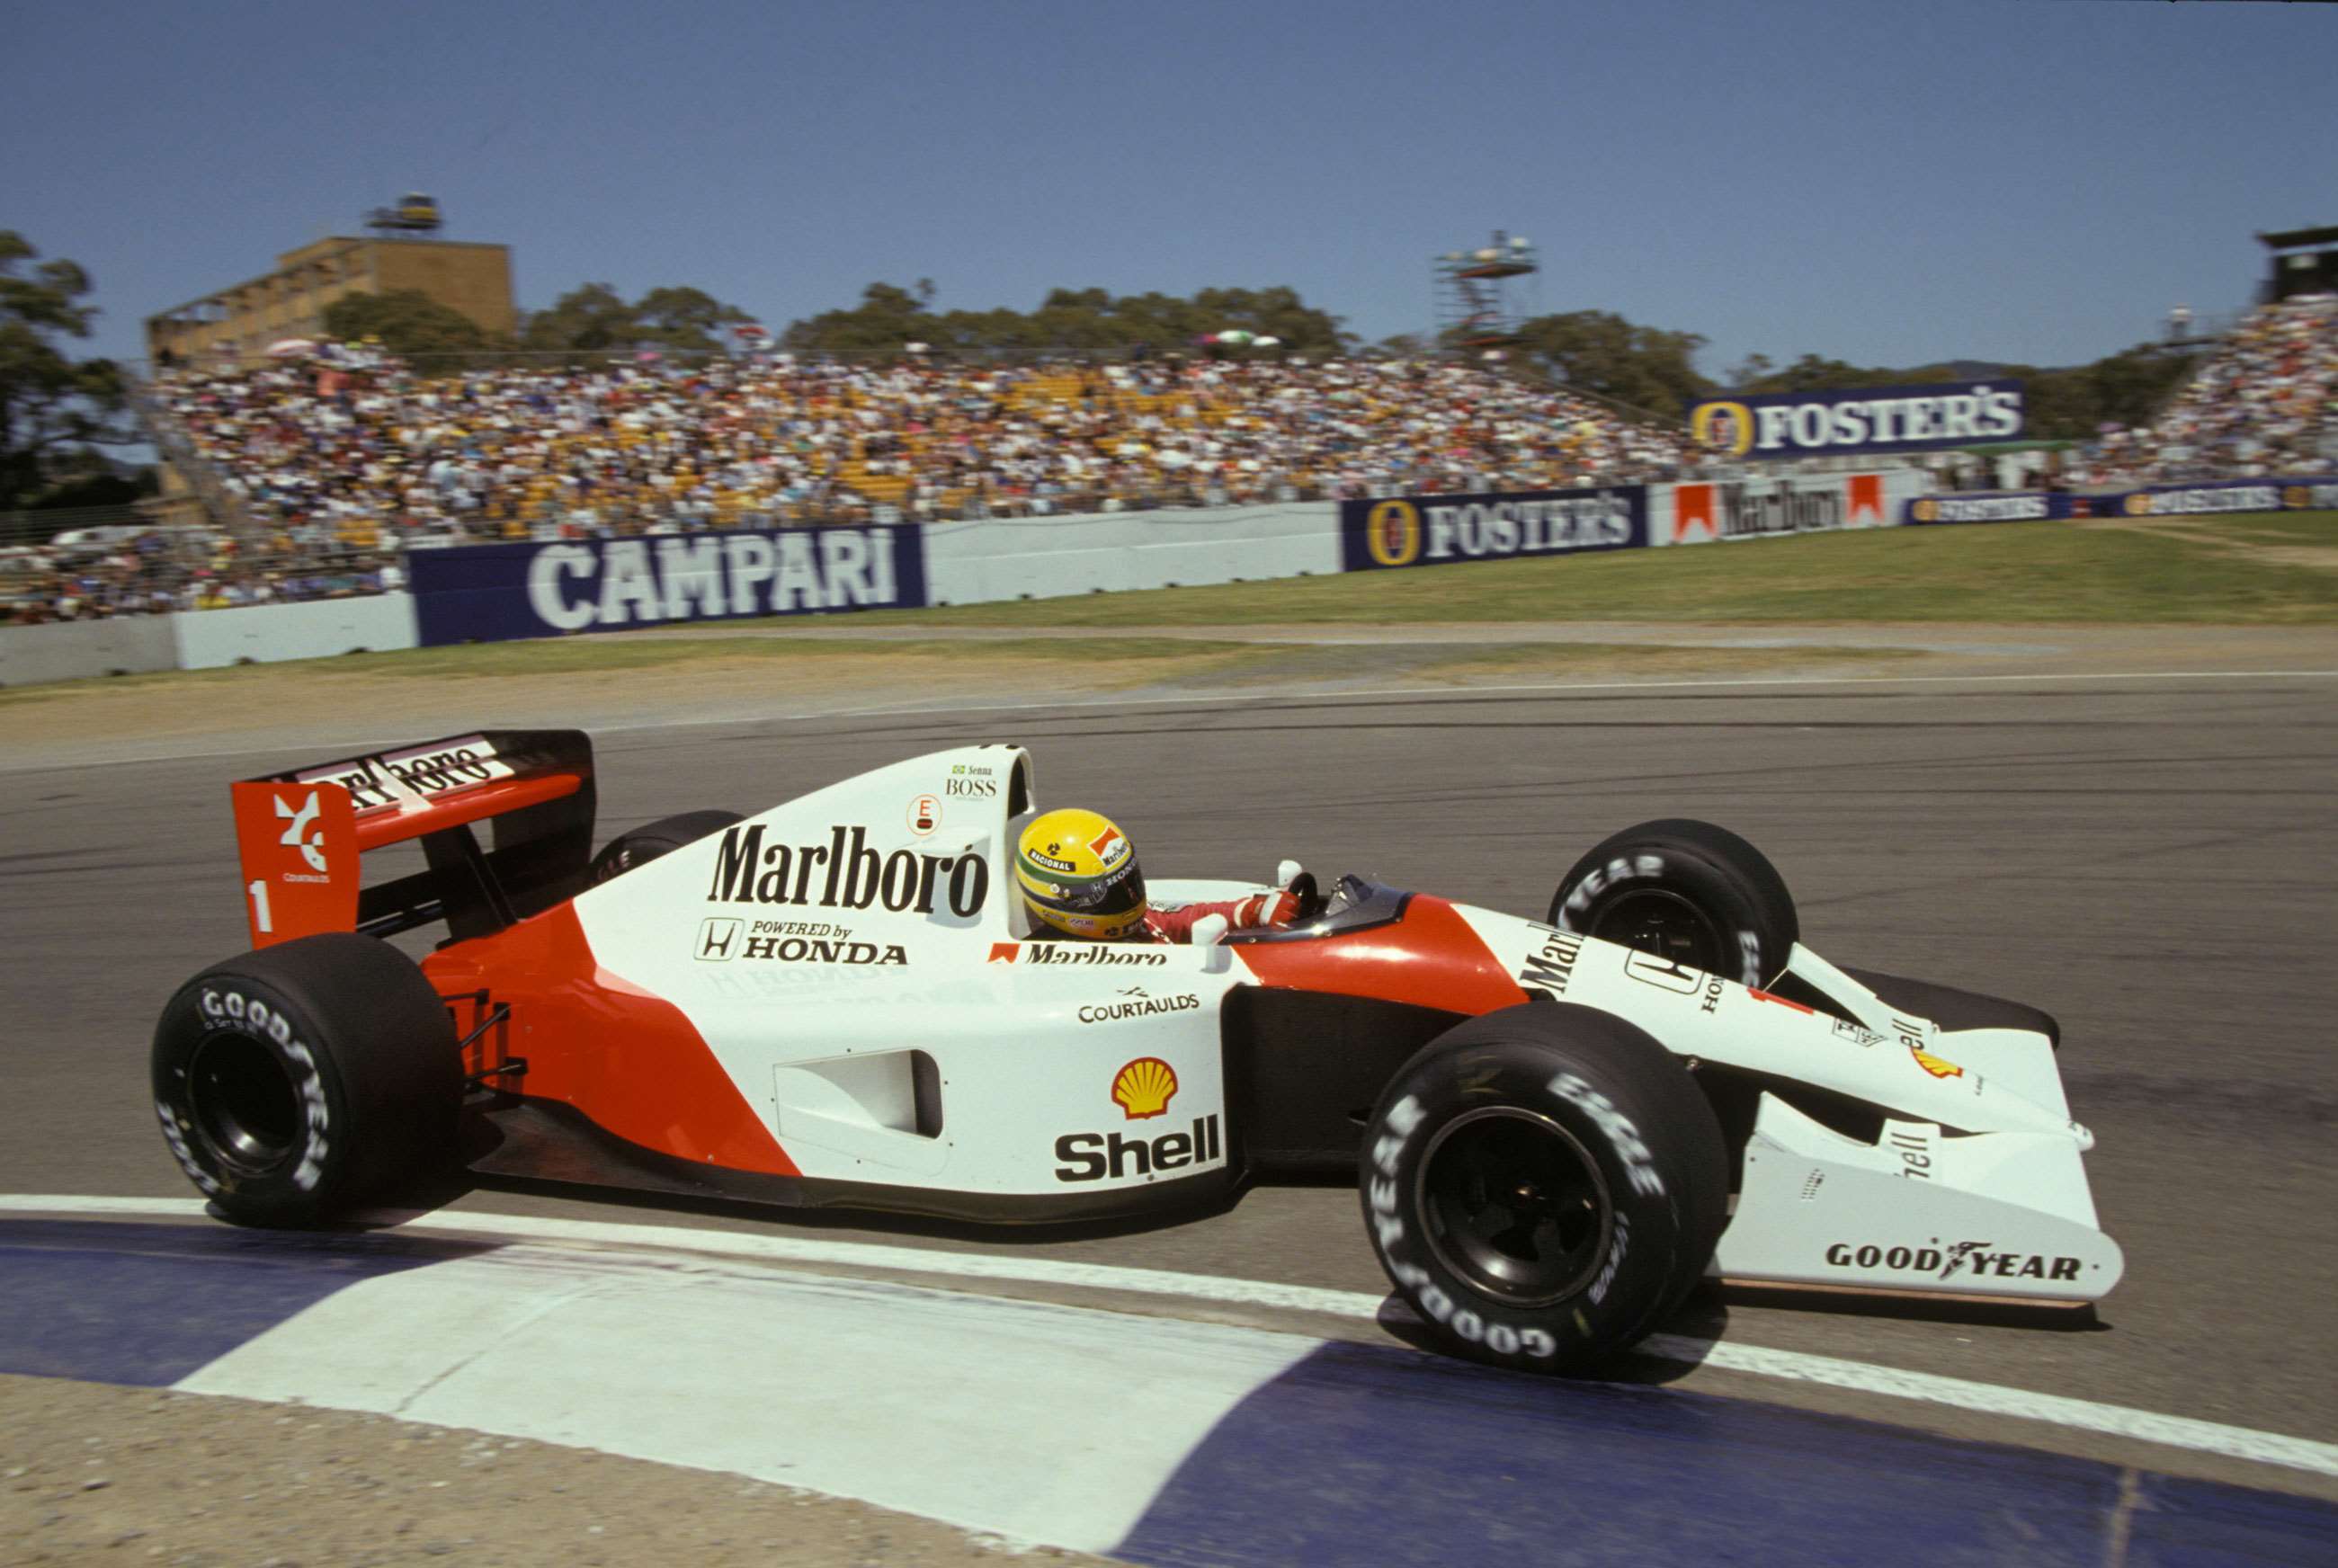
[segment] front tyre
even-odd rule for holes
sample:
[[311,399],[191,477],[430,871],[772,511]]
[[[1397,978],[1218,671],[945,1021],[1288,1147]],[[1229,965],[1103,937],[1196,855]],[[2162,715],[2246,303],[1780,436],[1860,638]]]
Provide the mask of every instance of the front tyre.
[[1575,1004],[1536,1003],[1470,1019],[1424,1048],[1388,1084],[1366,1132],[1362,1170],[1363,1216],[1375,1250],[1396,1289],[1447,1348],[1471,1360],[1567,1374],[1596,1367],[1648,1335],[1700,1277],[1723,1225],[1729,1186],[1724,1145],[1713,1111],[1682,1063],[1645,1034],[1607,1014]]
[[1582,857],[1562,879],[1550,906],[1549,925],[1665,957],[1680,965],[1759,987],[1783,974],[1799,936],[1798,916],[1784,880],[1764,855],[1740,836],[1709,823],[1690,819],[1658,819],[1614,834]]
[[380,941],[349,932],[299,938],[211,966],[181,987],[165,1007],[155,1029],[151,1059],[152,1093],[166,1142],[187,1175],[226,1217],[245,1224],[311,1224],[378,1200],[403,1180],[447,1158],[459,1117],[464,1079],[455,1028],[433,986],[411,960]]

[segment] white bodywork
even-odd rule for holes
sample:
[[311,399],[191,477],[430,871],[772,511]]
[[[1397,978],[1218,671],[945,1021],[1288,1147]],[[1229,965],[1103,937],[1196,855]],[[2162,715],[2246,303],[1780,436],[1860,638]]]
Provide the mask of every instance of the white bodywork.
[[2094,1301],[2108,1291],[2124,1269],[2119,1247],[2099,1230],[2081,1158],[2093,1136],[2070,1120],[2048,1038],[2039,1033],[2002,1029],[1942,1033],[1932,1022],[1899,1012],[1799,945],[1789,968],[1862,1020],[1856,1024],[1668,961],[1510,916],[1463,906],[1464,917],[1518,975],[1554,943],[1578,949],[1567,969],[1564,999],[1623,1016],[1684,1058],[1793,1080],[1885,1111],[1883,1137],[1872,1144],[1835,1132],[1773,1093],[1763,1093],[1732,1218],[1712,1268],[1726,1279],[1787,1284]]
[[[1031,769],[1023,750],[987,745],[937,753],[878,769],[784,804],[579,895],[574,906],[605,984],[639,988],[677,1006],[806,1177],[1013,1198],[1111,1191],[1226,1170],[1242,1131],[1228,1124],[1220,1012],[1233,988],[1256,982],[1237,947],[1030,943],[1011,877],[1014,777]],[[1491,910],[1456,906],[1469,927],[1512,975],[1549,977],[1554,942],[1566,953],[1564,998],[1625,1017],[1678,1055],[1803,1083],[1881,1108],[1891,1116],[1881,1143],[1852,1141],[1764,1093],[1716,1269],[1733,1279],[2092,1300],[2118,1279],[2121,1253],[2097,1228],[2079,1156],[2092,1140],[2069,1120],[2047,1039],[2024,1031],[1941,1032],[1892,1010],[1803,948],[1793,968],[1863,1021],[1852,1025],[1724,980]],[[1257,891],[1261,883],[1151,881],[1157,904]],[[939,1091],[940,1125],[918,1125],[919,1072]]]

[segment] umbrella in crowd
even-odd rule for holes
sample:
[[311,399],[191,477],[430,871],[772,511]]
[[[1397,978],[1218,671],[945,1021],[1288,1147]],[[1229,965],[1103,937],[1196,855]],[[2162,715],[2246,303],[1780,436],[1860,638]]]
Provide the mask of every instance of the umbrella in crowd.
[[312,355],[318,347],[313,340],[302,338],[290,338],[271,343],[264,351],[269,358],[287,358]]

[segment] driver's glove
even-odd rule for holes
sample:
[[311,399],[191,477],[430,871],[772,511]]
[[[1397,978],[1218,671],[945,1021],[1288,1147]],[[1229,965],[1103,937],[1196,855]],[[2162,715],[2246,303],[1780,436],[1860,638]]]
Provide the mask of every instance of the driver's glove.
[[1252,896],[1239,901],[1233,911],[1232,923],[1235,930],[1286,926],[1296,916],[1300,901],[1294,893],[1284,889]]
[[1236,906],[1232,916],[1234,929],[1253,929],[1262,927],[1279,927],[1289,925],[1300,910],[1300,899],[1293,887],[1304,870],[1296,859],[1284,858],[1279,865],[1275,882],[1278,891],[1245,897]]

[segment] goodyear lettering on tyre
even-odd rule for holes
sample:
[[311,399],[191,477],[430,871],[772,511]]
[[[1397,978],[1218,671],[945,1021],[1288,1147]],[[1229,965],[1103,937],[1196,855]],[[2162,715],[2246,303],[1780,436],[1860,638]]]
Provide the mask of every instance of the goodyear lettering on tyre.
[[[298,1036],[290,1020],[261,999],[224,985],[204,988],[197,1005],[206,1024],[216,1033],[237,1033],[274,1045],[290,1073],[302,1111],[303,1140],[299,1161],[290,1176],[295,1186],[312,1191],[323,1179],[324,1162],[330,1155],[330,1107],[316,1056]],[[192,1179],[206,1192],[218,1193],[222,1184],[202,1170],[185,1135],[189,1130],[172,1109],[158,1102],[157,1108],[168,1145]],[[176,1070],[182,1081],[188,1070],[183,1064]]]
[[1370,1235],[1386,1269],[1422,1314],[1469,1344],[1482,1344],[1498,1354],[1547,1360],[1557,1354],[1557,1339],[1542,1328],[1516,1326],[1461,1307],[1423,1268],[1400,1254],[1410,1240],[1400,1203],[1399,1174],[1405,1150],[1427,1114],[1415,1096],[1407,1093],[1392,1105],[1380,1120],[1369,1156],[1370,1173],[1366,1183],[1366,1200],[1370,1211]]

